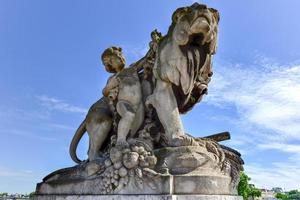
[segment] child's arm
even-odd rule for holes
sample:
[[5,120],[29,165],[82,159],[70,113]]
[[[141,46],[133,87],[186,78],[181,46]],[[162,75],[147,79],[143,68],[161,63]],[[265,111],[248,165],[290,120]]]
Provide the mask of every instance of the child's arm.
[[136,62],[128,66],[134,68],[137,72],[141,71],[144,67],[144,66],[147,62],[152,64],[154,63],[153,60],[155,59],[155,55],[157,51],[158,45],[162,37],[161,33],[156,30],[152,31],[151,36],[152,40],[149,44],[150,49],[148,51],[145,56]]
[[106,85],[102,91],[102,92],[104,96],[108,97],[109,94],[111,90],[117,87],[118,87],[119,83],[118,79],[114,76],[113,76],[109,78]]

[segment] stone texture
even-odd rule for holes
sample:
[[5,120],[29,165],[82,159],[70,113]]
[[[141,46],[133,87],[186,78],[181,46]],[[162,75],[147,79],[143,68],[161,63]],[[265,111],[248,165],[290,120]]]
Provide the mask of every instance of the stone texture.
[[186,174],[191,173],[196,174],[217,175],[221,170],[220,166],[220,162],[216,156],[215,156],[217,152],[209,152],[205,146],[182,146],[178,147],[167,147],[154,150],[154,154],[155,154],[158,160],[156,167],[156,170],[160,171],[161,169],[166,168],[172,174]]
[[227,176],[217,176],[201,175],[203,176],[195,175],[191,175],[189,176],[174,176],[173,179],[174,184],[173,185],[173,193],[176,194],[205,194],[209,195],[216,194],[234,194],[237,192],[232,189],[230,182],[231,184],[231,178]]
[[[217,143],[230,135],[215,135],[202,138],[196,138],[185,133],[179,114],[187,112],[197,104],[207,92],[208,86],[212,76],[212,58],[216,51],[217,43],[219,15],[217,10],[195,3],[190,6],[177,9],[172,16],[172,23],[167,34],[163,36],[155,29],[151,34],[151,41],[149,45],[149,50],[144,57],[125,68],[125,59],[120,47],[110,47],[105,50],[101,57],[104,67],[108,73],[112,73],[102,92],[104,97],[94,104],[74,135],[70,147],[70,156],[78,165],[53,172],[44,178],[42,182],[37,185],[36,194],[41,195],[110,195],[163,194],[168,195],[175,194],[179,196],[134,196],[138,198],[183,199],[236,198],[232,196],[194,196],[197,195],[235,195],[239,177],[239,173],[243,168],[243,160],[238,152],[222,145]],[[82,161],[77,157],[76,151],[79,141],[86,132],[89,136],[89,143],[88,160]],[[100,198],[104,199],[129,198],[129,196],[84,196],[83,198]],[[80,196],[65,196],[69,198],[81,198]],[[41,198],[51,198],[51,196],[37,196]],[[192,196],[180,196],[186,193]]]
[[34,197],[33,196],[32,200],[75,200],[73,199],[80,200],[243,200],[243,198],[238,196],[230,195],[38,195]]
[[[162,175],[152,180],[148,180],[143,182],[135,182],[135,180],[130,180],[128,186],[123,188],[119,190],[115,190],[113,194],[131,194],[133,195],[140,194],[203,194],[207,195],[218,194],[218,195],[225,194],[227,195],[236,194],[236,190],[230,185],[231,181],[230,177],[222,175],[215,176],[209,175],[191,175]],[[76,194],[81,195],[96,194],[102,194],[101,188],[99,186],[103,180],[99,179],[85,180],[84,181],[65,183],[67,182],[57,183],[42,183],[37,186],[37,190],[39,194]]]
[[[68,194],[70,195],[75,194],[82,195],[93,194],[98,195],[103,193],[100,186],[102,184],[103,180],[99,178],[94,179],[78,181],[56,183],[42,183],[37,185],[36,191],[40,194]],[[172,190],[172,176],[161,176],[150,182],[151,181],[138,182],[131,177],[127,186],[119,189],[115,190],[113,194],[170,194]],[[152,184],[153,185],[149,185],[149,183]]]

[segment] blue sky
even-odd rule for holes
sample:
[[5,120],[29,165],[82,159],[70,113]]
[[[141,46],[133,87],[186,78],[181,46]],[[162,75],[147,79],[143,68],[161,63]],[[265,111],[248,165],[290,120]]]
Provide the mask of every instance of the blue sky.
[[[128,65],[146,53],[150,36],[150,32],[156,28],[165,34],[171,21],[172,12],[179,7],[189,5],[196,1],[189,0],[147,1],[134,0],[122,1],[113,0],[107,1],[91,1],[67,0],[63,1],[43,0],[0,0],[0,158],[0,192],[23,193],[34,191],[36,183],[53,170],[74,165],[68,154],[69,143],[90,105],[99,99],[108,75],[104,70],[100,60],[100,54],[106,48],[112,45],[118,45],[123,47]],[[252,182],[259,187],[269,188],[279,186],[287,189],[300,188],[300,38],[299,9],[300,1],[296,0],[246,0],[242,1],[236,0],[221,1],[213,0],[200,1],[219,10],[221,16],[218,51],[214,59],[214,74],[207,97],[190,112],[182,117],[186,131],[196,136],[203,136],[227,130],[231,132],[232,140],[224,143],[238,149],[242,154],[245,161],[245,170],[252,178]],[[85,157],[88,145],[86,136],[80,144],[79,153],[81,158]]]

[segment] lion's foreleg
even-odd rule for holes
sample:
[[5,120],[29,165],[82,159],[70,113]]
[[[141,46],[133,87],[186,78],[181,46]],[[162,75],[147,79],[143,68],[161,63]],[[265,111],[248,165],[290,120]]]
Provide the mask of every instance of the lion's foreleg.
[[157,80],[156,88],[154,90],[153,94],[149,96],[146,102],[146,104],[150,104],[155,108],[160,121],[164,127],[166,136],[168,141],[166,142],[172,143],[172,140],[184,135],[184,131],[179,112],[177,104],[176,99],[173,92],[171,83],[169,83],[159,80]]

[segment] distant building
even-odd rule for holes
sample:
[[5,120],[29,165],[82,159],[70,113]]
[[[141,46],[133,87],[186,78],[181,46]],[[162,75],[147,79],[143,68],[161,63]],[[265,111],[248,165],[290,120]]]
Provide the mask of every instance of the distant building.
[[256,197],[255,200],[277,200],[276,196],[275,198],[276,193],[271,190],[265,189],[260,189],[262,193],[261,192],[261,197]]
[[271,189],[273,190],[272,191],[275,193],[283,193],[283,189],[280,187],[275,187]]

